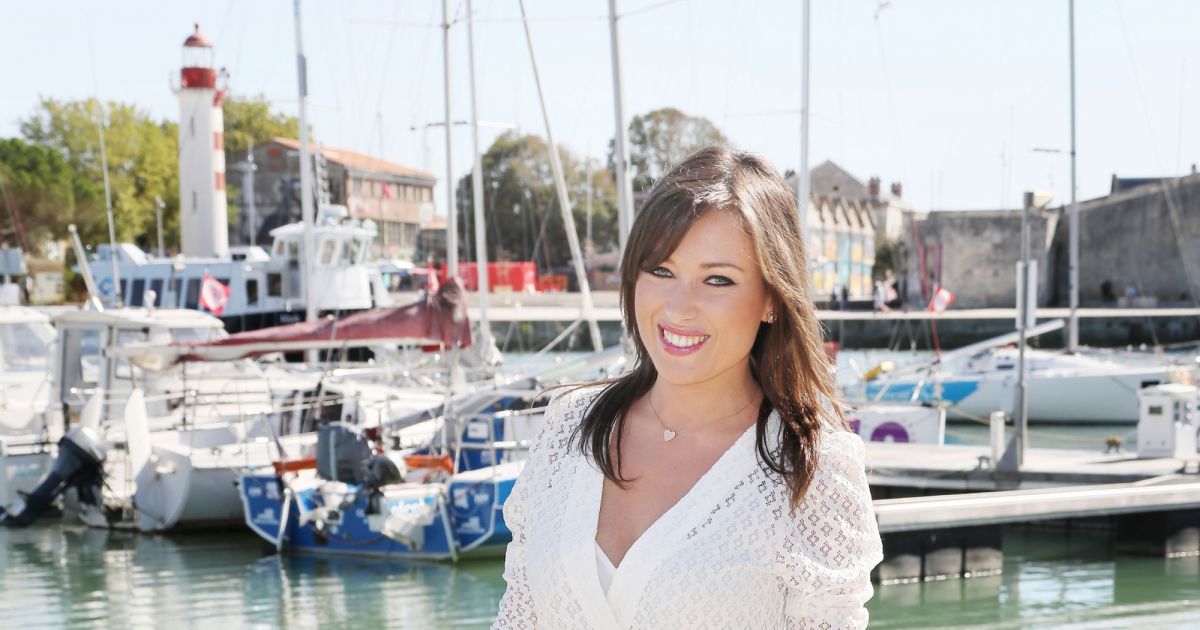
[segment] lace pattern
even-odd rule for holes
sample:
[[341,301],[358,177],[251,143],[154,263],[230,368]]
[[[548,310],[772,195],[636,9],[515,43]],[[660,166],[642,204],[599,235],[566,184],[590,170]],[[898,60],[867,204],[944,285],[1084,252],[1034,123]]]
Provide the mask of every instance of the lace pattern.
[[543,431],[503,511],[514,538],[507,551],[504,577],[509,584],[493,628],[864,628],[868,618],[864,605],[873,593],[869,572],[883,557],[864,469],[865,448],[856,434],[826,431],[821,438],[819,466],[806,497],[795,511],[790,510],[786,484],[757,461],[753,439],[740,439],[676,509],[671,510],[634,545],[616,571],[607,599],[601,590],[593,550],[602,476],[571,444],[571,435],[599,388],[571,391],[553,402]]

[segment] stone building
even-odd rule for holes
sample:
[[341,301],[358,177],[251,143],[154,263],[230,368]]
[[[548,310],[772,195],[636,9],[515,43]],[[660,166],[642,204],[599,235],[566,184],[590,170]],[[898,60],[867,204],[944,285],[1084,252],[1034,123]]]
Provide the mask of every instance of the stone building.
[[[409,259],[414,255],[421,225],[433,220],[433,188],[437,180],[432,174],[346,149],[313,146],[316,167],[319,197],[325,197],[327,203],[345,205],[353,217],[375,221],[378,230],[373,253],[375,257]],[[234,230],[236,242],[249,243],[253,232],[257,244],[268,243],[270,229],[301,219],[299,180],[299,142],[289,138],[275,138],[253,147],[255,217],[253,222],[246,202],[242,203],[240,223]],[[232,178],[246,170],[246,159],[228,168]]]

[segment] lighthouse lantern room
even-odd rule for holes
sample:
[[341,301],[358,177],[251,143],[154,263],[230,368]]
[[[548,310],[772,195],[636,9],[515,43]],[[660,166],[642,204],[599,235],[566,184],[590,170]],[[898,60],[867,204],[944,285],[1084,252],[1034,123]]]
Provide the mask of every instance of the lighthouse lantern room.
[[228,254],[227,204],[226,198],[222,100],[226,91],[217,85],[218,73],[213,66],[213,46],[196,25],[194,33],[183,43],[183,62],[177,94],[180,103],[179,140],[180,230],[182,254],[187,257],[210,258],[225,258]]

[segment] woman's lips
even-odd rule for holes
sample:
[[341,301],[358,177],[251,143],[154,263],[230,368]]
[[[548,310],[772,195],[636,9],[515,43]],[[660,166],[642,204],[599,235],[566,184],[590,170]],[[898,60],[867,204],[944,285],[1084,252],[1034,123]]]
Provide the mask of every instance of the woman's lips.
[[665,352],[672,355],[679,356],[692,354],[698,351],[706,343],[710,336],[699,332],[658,325],[659,340]]

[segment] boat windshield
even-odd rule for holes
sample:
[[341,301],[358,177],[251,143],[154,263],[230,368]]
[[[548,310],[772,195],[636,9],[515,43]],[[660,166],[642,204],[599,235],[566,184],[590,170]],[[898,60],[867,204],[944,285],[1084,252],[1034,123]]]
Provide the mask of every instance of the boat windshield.
[[2,323],[0,327],[0,370],[15,369],[31,369],[44,370],[49,368],[49,348],[55,337],[53,329],[47,325],[36,323]]

